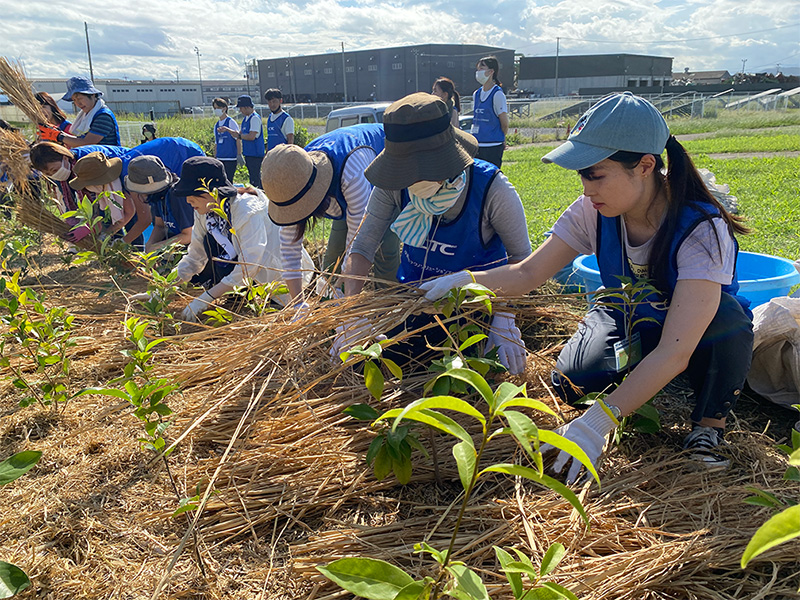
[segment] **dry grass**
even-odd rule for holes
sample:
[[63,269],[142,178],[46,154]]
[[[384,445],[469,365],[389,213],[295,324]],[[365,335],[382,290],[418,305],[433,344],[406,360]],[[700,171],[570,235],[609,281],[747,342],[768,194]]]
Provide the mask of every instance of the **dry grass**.
[[8,97],[14,105],[18,108],[30,119],[33,124],[47,124],[47,118],[43,111],[40,103],[36,100],[35,95],[30,83],[27,79],[21,65],[17,62],[0,56],[0,88]]
[[[158,353],[159,373],[179,378],[183,393],[168,401],[177,418],[167,435],[179,444],[170,460],[179,487],[191,496],[196,485],[215,488],[197,522],[206,579],[193,559],[186,521],[170,517],[177,503],[162,465],[139,447],[140,426],[125,407],[97,397],[82,397],[57,414],[40,408],[16,409],[14,391],[7,386],[1,398],[0,453],[37,448],[45,453],[38,467],[0,493],[2,559],[17,563],[31,575],[35,585],[20,598],[150,598],[161,585],[157,598],[337,598],[343,596],[314,570],[336,557],[360,554],[383,558],[421,574],[431,569],[410,551],[421,539],[442,548],[452,529],[459,484],[446,437],[436,436],[441,482],[437,483],[432,463],[415,454],[414,478],[408,486],[376,481],[362,459],[374,433],[341,413],[348,404],[370,401],[361,376],[348,367],[332,365],[326,353],[334,326],[349,316],[366,315],[383,328],[397,322],[421,304],[400,289],[316,308],[303,322],[290,323],[288,313],[243,320],[219,329],[196,328],[174,337]],[[732,469],[719,474],[696,473],[678,449],[689,407],[673,397],[659,398],[666,428],[657,435],[633,437],[610,452],[601,469],[602,489],[590,485],[580,491],[592,524],[588,531],[565,500],[548,491],[505,477],[488,478],[479,488],[460,535],[458,558],[481,570],[495,599],[511,596],[497,572],[492,545],[513,546],[528,552],[536,563],[549,543],[560,540],[569,550],[555,579],[585,599],[795,599],[800,569],[796,544],[774,550],[742,572],[737,564],[748,539],[770,511],[741,503],[751,484],[790,498],[800,495],[798,485],[781,481],[785,462],[771,446],[788,431],[788,413],[743,399],[730,430]],[[78,286],[47,283],[67,276],[85,286],[104,283],[102,272],[82,268],[64,272],[50,266],[40,277],[51,299],[78,314],[79,334],[90,336],[76,348],[75,377],[80,386],[102,384],[121,372],[125,307],[119,293],[99,298]],[[553,404],[546,381],[559,341],[574,325],[574,309],[541,295],[519,300],[530,354],[527,372],[517,380],[528,384],[529,395]],[[389,383],[381,408],[398,405],[420,396],[424,374]],[[492,448],[486,461],[521,459],[510,442]],[[763,410],[787,422],[767,423]],[[139,291],[141,284],[120,283],[125,291]],[[569,419],[575,413],[559,405]],[[553,422],[535,417],[545,427]]]

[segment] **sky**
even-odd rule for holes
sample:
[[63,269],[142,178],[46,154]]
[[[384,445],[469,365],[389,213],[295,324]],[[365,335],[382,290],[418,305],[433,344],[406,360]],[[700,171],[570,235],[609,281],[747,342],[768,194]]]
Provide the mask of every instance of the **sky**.
[[87,21],[95,78],[184,79],[198,79],[198,50],[203,79],[244,78],[246,60],[340,51],[342,41],[347,51],[426,43],[472,43],[512,48],[526,56],[554,56],[558,37],[560,55],[634,53],[673,57],[673,71],[719,70],[757,72],[800,73],[800,8],[798,0],[661,0],[646,2],[639,0],[461,0],[457,2],[410,0],[227,0],[127,0],[119,3],[106,0],[27,0],[0,0],[3,28],[0,38],[0,55],[19,60],[30,78],[62,78],[89,73],[84,25]]

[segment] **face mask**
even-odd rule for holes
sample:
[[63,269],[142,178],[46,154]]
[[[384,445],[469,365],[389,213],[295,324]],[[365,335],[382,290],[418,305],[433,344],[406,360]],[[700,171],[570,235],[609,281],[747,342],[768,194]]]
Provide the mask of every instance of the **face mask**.
[[86,190],[93,193],[98,194],[99,194],[106,190],[104,190],[105,186],[101,185],[92,185],[86,187]]
[[487,75],[485,70],[480,70],[475,72],[475,77],[478,83],[482,85],[486,83],[489,79],[489,76]]
[[410,185],[408,188],[409,193],[419,198],[428,199],[434,196],[442,186],[441,182],[421,181]]
[[50,178],[59,181],[66,181],[70,178],[71,170],[68,166],[64,166],[63,160],[61,166],[54,174],[50,175]]
[[224,112],[223,109],[217,108],[213,110],[215,111],[214,112],[215,116],[220,117],[222,116]]
[[144,137],[148,139],[153,139],[154,134],[153,133],[149,131],[144,131],[146,132],[143,132]]

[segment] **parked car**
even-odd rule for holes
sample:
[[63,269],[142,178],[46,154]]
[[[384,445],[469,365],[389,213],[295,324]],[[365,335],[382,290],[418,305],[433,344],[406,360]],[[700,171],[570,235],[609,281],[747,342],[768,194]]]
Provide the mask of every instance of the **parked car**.
[[345,107],[331,111],[327,116],[325,132],[328,132],[343,127],[351,126],[361,123],[383,123],[383,113],[391,103],[377,103],[371,104]]
[[473,115],[466,115],[462,116],[459,116],[459,128],[464,131],[469,132],[471,131],[473,120]]

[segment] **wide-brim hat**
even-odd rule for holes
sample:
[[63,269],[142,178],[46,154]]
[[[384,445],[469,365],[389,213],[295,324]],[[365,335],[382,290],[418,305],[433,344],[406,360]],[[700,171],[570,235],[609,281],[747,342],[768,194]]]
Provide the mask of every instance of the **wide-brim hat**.
[[173,189],[173,195],[180,197],[199,195],[207,191],[217,190],[221,196],[228,196],[235,195],[236,191],[232,184],[228,181],[223,164],[215,158],[203,156],[195,156],[187,159],[182,166],[180,176]]
[[238,97],[236,106],[237,108],[242,107],[254,107],[254,105],[251,96],[245,94]]
[[81,93],[89,95],[97,95],[102,96],[103,92],[94,87],[93,83],[89,78],[81,76],[77,76],[69,79],[67,83],[67,93],[62,97],[62,101],[71,101],[72,97],[74,93]]
[[333,176],[333,166],[326,154],[320,151],[308,152],[296,145],[281,144],[269,151],[263,160],[261,169],[262,179],[262,188],[269,199],[268,217],[277,225],[284,226],[296,224],[308,218],[321,204],[328,192]]
[[609,94],[592,107],[581,117],[573,128],[566,142],[544,156],[541,162],[554,163],[569,170],[581,170],[594,165],[620,151],[644,154],[662,155],[670,134],[665,119],[657,108],[645,99],[634,95],[630,92]]
[[442,181],[451,179],[461,173],[471,164],[478,151],[478,143],[475,137],[451,125],[450,114],[445,103],[434,95],[420,92],[409,95],[393,103],[384,111],[383,124],[386,138],[384,149],[365,170],[365,177],[377,187],[389,190],[404,189],[419,181]]
[[122,168],[122,160],[118,157],[109,158],[104,154],[100,152],[92,152],[81,158],[77,161],[73,167],[73,172],[76,177],[69,181],[69,186],[76,190],[80,190],[90,186],[96,186],[109,184],[121,176]]
[[159,157],[148,155],[134,157],[128,164],[128,172],[125,178],[125,187],[130,191],[142,194],[153,194],[161,191],[168,187],[173,180],[172,173],[168,170]]

